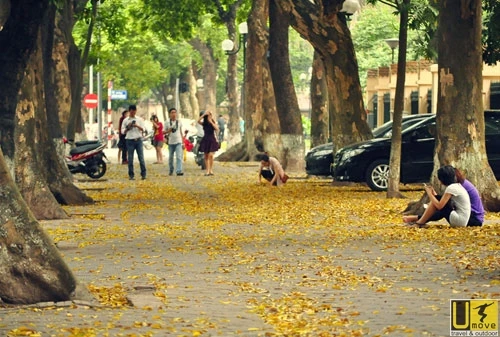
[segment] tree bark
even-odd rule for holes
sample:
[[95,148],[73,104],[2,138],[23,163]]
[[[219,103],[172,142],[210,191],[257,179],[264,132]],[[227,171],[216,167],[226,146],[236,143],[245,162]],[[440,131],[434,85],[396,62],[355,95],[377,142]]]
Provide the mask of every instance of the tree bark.
[[245,108],[245,133],[242,145],[237,144],[237,149],[227,151],[216,159],[220,161],[253,160],[259,152],[266,152],[282,161],[284,160],[284,153],[280,135],[280,123],[277,112],[272,81],[270,77],[269,64],[267,60],[268,42],[268,33],[267,24],[269,9],[269,0],[254,0],[248,20],[248,30],[246,59],[244,104]]
[[0,287],[0,298],[6,303],[33,303],[43,301],[56,301],[69,299],[76,285],[75,279],[51,241],[43,231],[32,215],[17,188],[5,159],[14,157],[15,142],[14,131],[18,94],[27,64],[34,47],[41,23],[44,18],[48,5],[47,0],[19,0],[12,3],[11,16],[0,36],[0,44],[4,48],[0,56],[0,72],[3,76],[0,86],[0,105],[4,108],[0,109],[2,150],[0,150]]
[[289,56],[289,24],[288,17],[281,12],[275,3],[276,0],[271,0],[269,4],[270,21],[269,34],[269,63],[274,90],[275,102],[281,126],[281,139],[283,144],[284,158],[282,163],[288,171],[303,171],[305,165],[304,154],[305,156],[304,135],[302,125],[301,114],[292,77]]
[[71,83],[69,79],[68,56],[69,42],[65,36],[65,18],[59,14],[55,14],[55,5],[51,3],[47,23],[42,27],[43,45],[42,43],[44,80],[45,114],[36,114],[37,124],[42,126],[43,131],[38,134],[37,151],[42,154],[38,159],[40,169],[46,178],[50,190],[58,202],[63,205],[71,204],[75,205],[92,203],[94,201],[73,184],[73,178],[66,166],[63,156],[65,151],[62,141],[60,118],[67,118],[71,107]]
[[[481,194],[485,208],[490,211],[500,211],[500,190],[487,160],[485,144],[485,129],[482,99],[482,45],[481,41],[482,21],[481,0],[444,0],[439,2],[440,6],[438,37],[438,59],[439,84],[436,120],[437,124],[436,155],[434,162],[434,176],[440,166],[449,164],[465,172],[468,179],[475,184]],[[436,178],[433,185],[437,185]]]
[[282,0],[277,3],[283,11],[289,15],[292,27],[303,37],[310,42],[322,58],[325,66],[329,100],[329,109],[332,109],[330,124],[332,129],[332,139],[335,147],[340,148],[353,143],[371,138],[372,134],[367,122],[367,116],[365,111],[359,78],[357,62],[350,32],[343,17],[339,12],[344,0],[325,1],[327,0],[313,2],[293,0]]
[[44,88],[43,83],[44,69],[42,55],[42,40],[41,35],[37,40],[37,47],[31,56],[26,69],[20,92],[16,115],[16,126],[15,130],[16,154],[14,163],[15,175],[15,181],[23,197],[36,219],[57,219],[68,218],[67,214],[57,202],[47,185],[45,171],[40,165],[46,149],[37,146],[42,138],[47,136],[47,126],[44,101]]
[[69,299],[76,286],[76,282],[70,270],[64,262],[57,249],[34,218],[10,176],[3,155],[0,150],[0,203],[2,210],[0,217],[0,298],[7,303],[23,304],[47,301],[60,301]]
[[87,35],[87,40],[82,54],[79,50],[73,38],[72,33],[76,20],[77,15],[84,10],[88,0],[66,0],[63,8],[62,15],[61,28],[65,42],[68,47],[68,57],[67,59],[69,74],[71,93],[71,98],[69,116],[66,131],[66,136],[70,139],[76,139],[75,135],[84,131],[81,113],[82,106],[83,76],[83,71],[87,61],[90,48],[92,33],[97,14],[98,0],[91,0],[92,13]]
[[[46,23],[42,29],[42,44],[44,71],[43,77],[45,94],[45,104],[47,112],[47,129],[50,139],[61,139],[63,135],[60,118],[67,117],[67,113],[70,109],[70,104],[71,100],[70,93],[70,87],[67,64],[67,44],[63,43],[64,39],[61,38],[61,15],[56,14],[57,9],[55,3],[50,3]],[[67,78],[67,83],[63,80]],[[60,154],[64,154],[61,149]],[[65,125],[68,124],[66,119]]]
[[200,104],[206,96],[200,94],[200,92],[197,87],[197,77],[195,73],[194,66],[194,60],[190,65],[188,69],[188,73],[190,92],[190,100],[191,112],[188,118],[196,120],[198,119],[200,108]]
[[323,62],[319,54],[315,51],[313,60],[310,89],[311,111],[311,148],[328,142],[330,137],[329,126],[329,120],[328,97],[326,80],[325,75],[325,70]]
[[269,37],[267,26],[268,15],[269,11],[269,0],[254,0],[248,21],[249,32],[248,36],[246,80],[245,93],[245,106],[247,112],[245,116],[245,137],[247,144],[247,149],[251,159],[256,152],[266,152],[283,162],[284,154],[280,136],[280,123],[276,108],[273,85],[270,75],[270,71],[267,56]]
[[195,39],[191,40],[190,43],[200,54],[203,60],[203,67],[202,71],[204,83],[203,91],[204,99],[204,105],[202,106],[202,110],[209,110],[216,114],[216,70],[218,66],[217,62],[214,57],[212,48],[208,45],[196,37]]
[[403,0],[402,4],[398,6],[400,18],[399,39],[396,88],[394,106],[390,157],[389,166],[389,177],[387,195],[388,198],[401,198],[404,196],[399,192],[400,175],[400,171],[402,140],[402,118],[404,106],[404,96],[406,72],[407,33],[408,31],[408,20],[410,0]]

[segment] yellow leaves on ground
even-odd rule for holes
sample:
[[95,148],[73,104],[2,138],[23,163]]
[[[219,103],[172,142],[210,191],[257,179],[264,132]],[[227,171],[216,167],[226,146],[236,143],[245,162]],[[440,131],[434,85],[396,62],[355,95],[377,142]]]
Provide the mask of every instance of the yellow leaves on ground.
[[[111,164],[107,181],[99,182],[100,189],[87,190],[88,194],[98,202],[94,206],[65,207],[68,212],[78,214],[69,225],[47,229],[54,241],[75,243],[87,253],[71,257],[75,265],[93,262],[84,274],[101,277],[88,287],[103,305],[123,310],[131,310],[127,295],[133,291],[131,284],[145,284],[151,287],[150,295],[161,304],[159,310],[149,303],[139,309],[154,316],[149,320],[136,318],[127,328],[160,330],[158,337],[171,332],[179,336],[224,335],[222,316],[243,305],[246,311],[240,316],[255,316],[262,325],[254,322],[237,332],[251,336],[338,336],[417,335],[410,325],[388,322],[374,331],[369,320],[383,320],[388,311],[383,304],[358,308],[355,299],[359,291],[369,295],[367,302],[394,297],[420,299],[427,296],[433,300],[417,307],[432,315],[446,313],[436,297],[464,296],[463,285],[469,277],[476,277],[500,268],[499,256],[500,226],[491,223],[479,228],[452,229],[440,222],[427,229],[409,229],[402,225],[401,214],[409,200],[420,198],[423,191],[409,188],[403,192],[409,199],[386,199],[385,193],[371,192],[364,186],[332,187],[329,181],[291,180],[281,188],[270,188],[256,184],[256,169],[220,173],[213,177],[190,174],[180,177],[169,177],[162,171],[148,173],[148,181],[124,181],[124,171]],[[499,283],[498,279],[484,281],[482,291],[464,295],[481,298],[492,296]],[[414,308],[397,304],[391,314],[411,322]],[[447,290],[445,295],[421,283],[428,273],[433,275],[432,283]],[[106,256],[91,255],[92,247],[100,245],[109,248]],[[450,266],[460,277],[439,274],[442,266]],[[107,270],[102,261],[107,259],[115,267],[112,275],[100,276]],[[92,330],[66,330],[76,336],[91,336]],[[231,164],[216,163],[220,168],[235,169]],[[274,332],[262,332],[263,324]],[[12,329],[12,336],[30,336],[20,334]],[[154,335],[149,331],[142,331],[141,336]],[[500,220],[494,213],[486,218]],[[198,314],[196,319],[185,317]],[[201,289],[205,296],[199,300]],[[137,249],[133,253],[129,243]]]
[[126,297],[127,292],[121,284],[116,284],[112,287],[101,287],[90,284],[88,288],[99,300],[102,304],[113,307],[126,307],[131,305]]
[[30,328],[26,327],[21,327],[11,330],[7,333],[7,337],[16,337],[20,336],[35,337],[42,337],[42,334]]
[[277,333],[281,335],[316,336],[362,336],[367,333],[362,328],[364,322],[358,322],[352,319],[358,314],[355,312],[346,312],[341,308],[335,307],[331,304],[331,300],[325,299],[325,303],[319,303],[316,299],[308,298],[305,294],[298,292],[293,292],[279,298],[266,298],[261,301],[254,300],[249,303],[252,307],[252,311],[257,313],[262,316],[265,321],[275,327]]

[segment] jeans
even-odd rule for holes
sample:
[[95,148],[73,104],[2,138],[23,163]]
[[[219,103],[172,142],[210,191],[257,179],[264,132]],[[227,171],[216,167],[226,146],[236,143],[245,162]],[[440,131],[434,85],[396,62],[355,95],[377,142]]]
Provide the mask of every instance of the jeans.
[[223,144],[222,143],[224,139],[225,128],[224,130],[224,128],[220,128],[218,135],[218,140],[219,144]]
[[168,160],[169,166],[169,172],[171,175],[174,171],[173,157],[175,152],[176,162],[176,173],[182,173],[183,151],[182,147],[182,143],[179,143],[175,144],[170,144],[168,145],[169,151],[169,156]]
[[134,178],[134,168],[133,164],[134,156],[134,151],[136,151],[139,160],[141,173],[141,178],[146,178],[146,167],[144,159],[143,144],[142,139],[135,140],[127,139],[126,141],[128,156],[128,173],[130,178]]

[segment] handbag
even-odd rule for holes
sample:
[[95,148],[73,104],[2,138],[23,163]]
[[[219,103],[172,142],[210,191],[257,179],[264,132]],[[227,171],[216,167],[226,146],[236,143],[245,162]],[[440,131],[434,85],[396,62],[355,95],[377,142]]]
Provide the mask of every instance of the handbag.
[[283,176],[281,179],[282,182],[285,183],[286,183],[289,178],[289,177],[285,172]]

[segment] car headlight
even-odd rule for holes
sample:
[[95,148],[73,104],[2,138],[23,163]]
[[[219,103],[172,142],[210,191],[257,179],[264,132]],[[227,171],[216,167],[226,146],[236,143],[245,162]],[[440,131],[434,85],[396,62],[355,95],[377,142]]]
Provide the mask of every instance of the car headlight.
[[332,148],[330,151],[330,149],[326,149],[324,150],[320,150],[312,153],[311,155],[315,157],[324,156],[329,155],[333,153],[333,152]]
[[359,149],[355,149],[347,151],[342,154],[342,160],[347,160],[364,152],[364,149],[358,148]]

